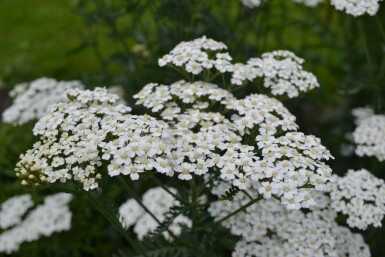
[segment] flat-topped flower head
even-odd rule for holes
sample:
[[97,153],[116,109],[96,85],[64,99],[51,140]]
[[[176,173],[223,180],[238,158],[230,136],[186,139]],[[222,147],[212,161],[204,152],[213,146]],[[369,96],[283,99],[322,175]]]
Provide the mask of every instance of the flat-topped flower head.
[[312,8],[317,6],[321,3],[325,1],[326,0],[294,0],[295,3],[299,3],[304,5],[308,7],[312,7]]
[[[338,10],[354,16],[361,16],[367,14],[374,16],[378,12],[380,0],[331,0],[331,4]],[[308,7],[313,8],[326,1],[324,0],[292,0],[296,3],[302,4]],[[260,6],[266,0],[240,0],[245,7],[251,8],[255,8]]]
[[6,229],[12,226],[16,225],[20,223],[23,215],[33,206],[33,202],[31,196],[32,195],[27,194],[16,196],[15,196],[8,199],[0,205],[0,229]]
[[[56,232],[67,231],[71,228],[71,222],[72,214],[69,208],[69,203],[73,197],[71,194],[62,193],[51,195],[46,197],[43,204],[39,205],[28,213],[23,220],[19,219],[18,218],[17,223],[12,222],[13,227],[12,227],[0,234],[0,253],[10,254],[18,251],[22,243],[34,241],[44,236],[46,237]],[[21,196],[12,199],[18,201],[22,199],[27,201],[28,206],[33,205],[28,200],[26,196]],[[16,209],[12,209],[17,217],[20,213],[20,208]],[[4,216],[0,216],[2,220]]]
[[319,86],[316,77],[311,73],[303,69],[302,65],[304,60],[290,51],[278,50],[271,52],[265,53],[259,58],[253,58],[249,59],[246,66],[249,69],[254,69],[255,77],[242,77],[235,80],[233,78],[232,82],[236,84],[242,84],[243,81],[248,80],[252,81],[257,77],[263,77],[264,79],[263,86],[271,90],[272,95],[286,95],[291,98],[298,96],[300,92],[305,92],[313,89]]
[[372,117],[375,114],[373,109],[370,107],[360,107],[352,109],[351,113],[354,117],[354,122],[357,126],[363,121],[368,118]]
[[175,116],[183,112],[182,108],[187,109],[192,108],[196,109],[207,110],[213,102],[225,105],[235,100],[235,97],[228,91],[214,84],[208,83],[201,81],[192,82],[192,83],[184,81],[178,81],[170,85],[161,85],[153,83],[146,85],[139,93],[133,96],[137,100],[136,104],[141,104],[154,112],[161,112],[163,119],[168,120],[172,119]]
[[385,115],[372,115],[367,118],[361,119],[358,123],[358,125],[353,133],[353,139],[356,144],[356,148],[355,151],[358,156],[372,156],[376,157],[380,161],[385,161]]
[[196,75],[201,73],[204,69],[208,70],[214,68],[219,71],[223,73],[227,71],[231,68],[230,62],[232,59],[228,53],[223,51],[227,49],[227,46],[221,42],[216,41],[212,39],[204,37],[190,41],[184,42],[179,43],[170,53],[160,58],[158,62],[160,67],[170,64],[178,67],[182,67],[188,72]]
[[[220,86],[202,81],[178,81],[169,85],[150,83],[134,96],[138,103],[151,110],[158,119],[145,115],[139,116],[129,114],[130,108],[118,103],[118,97],[109,93],[104,89],[86,90],[74,89],[67,92],[68,102],[55,105],[48,112],[35,126],[34,133],[41,138],[33,148],[22,155],[16,169],[18,175],[26,185],[38,185],[45,183],[65,182],[70,179],[79,182],[85,190],[95,189],[99,186],[98,182],[106,173],[111,176],[127,175],[133,180],[139,180],[143,172],[157,172],[183,180],[192,180],[194,176],[212,176],[216,179],[226,181],[231,185],[243,191],[253,187],[265,198],[276,198],[289,209],[308,208],[315,201],[305,192],[311,187],[321,191],[332,178],[330,168],[325,162],[332,157],[317,137],[300,134],[294,117],[279,100],[260,94],[253,94],[238,100],[224,85]],[[301,69],[303,60],[292,53],[284,51],[277,51],[263,55],[261,59],[255,60],[251,59],[247,65],[250,69],[259,70],[265,79],[276,79],[292,83],[294,87],[283,92],[294,96],[293,90],[305,91],[310,88],[307,73]],[[198,61],[211,55],[230,61],[226,53],[218,53],[227,47],[222,43],[204,37],[188,42],[183,42],[160,61],[161,65],[171,63],[177,66],[186,66],[191,60]],[[237,73],[246,65],[234,64],[229,71]]]
[[[231,234],[242,237],[235,248],[232,256],[323,256],[371,256],[368,247],[364,242],[361,235],[357,234],[353,234],[350,230],[339,226],[335,220],[337,214],[332,210],[328,208],[330,201],[327,196],[313,190],[307,190],[311,197],[316,199],[317,204],[314,203],[306,213],[299,210],[288,210],[278,202],[271,199],[263,199],[240,212],[221,223],[230,230]],[[254,186],[248,190],[249,195],[238,193],[231,202],[227,200],[213,202],[208,209],[210,214],[217,220],[221,219],[250,201],[249,196],[254,200],[258,196],[258,192]],[[218,184],[212,192],[219,196],[228,190],[229,185]]]
[[[319,5],[321,3],[325,1],[323,0],[292,0],[296,3],[299,3],[304,5],[308,7],[315,7]],[[249,8],[252,8],[259,7],[262,3],[266,1],[267,0],[239,0],[243,3],[242,4]]]
[[297,130],[298,126],[295,122],[296,118],[284,107],[282,103],[274,98],[259,94],[253,94],[244,98],[244,99],[229,101],[226,107],[227,109],[237,111],[236,115],[232,115],[232,120],[236,125],[241,135],[245,134],[250,134],[253,128],[258,128],[259,133],[262,134],[274,135],[279,131],[293,131]]
[[258,7],[265,1],[263,0],[239,0],[241,1],[243,5],[247,6],[249,8],[253,8]]
[[379,2],[382,0],[331,0],[331,4],[338,10],[343,11],[354,16],[360,16],[366,14],[372,15],[372,16],[376,14],[379,8]]
[[345,176],[336,178],[335,183],[330,184],[329,188],[331,200],[331,205],[334,210],[342,213],[348,216],[347,222],[349,226],[364,230],[370,225],[377,227],[381,227],[381,221],[385,214],[385,183],[382,179],[378,179],[368,171],[364,169],[355,171],[350,169]]
[[79,81],[56,81],[55,79],[45,78],[41,78],[30,82],[17,85],[10,93],[10,95],[14,100],[11,106],[3,112],[3,122],[10,123],[16,125],[21,125],[33,120],[38,119],[43,116],[50,106],[59,102],[66,101],[66,97],[64,96],[64,92],[70,89],[77,88],[85,88]]
[[74,180],[80,182],[85,190],[93,189],[98,187],[98,181],[102,176],[100,169],[103,163],[107,163],[107,168],[109,176],[116,176],[120,174],[128,175],[134,180],[139,179],[139,174],[147,170],[152,170],[156,164],[156,158],[164,154],[166,149],[163,140],[167,135],[168,125],[148,116],[137,116],[129,114],[131,108],[118,104],[118,97],[109,93],[104,89],[98,88],[94,91],[76,89],[66,92],[69,101],[65,103],[60,103],[50,108],[46,115],[37,122],[34,129],[34,134],[40,136],[41,140],[33,145],[34,147],[21,156],[21,160],[16,167],[17,175],[22,179],[22,183],[28,185],[39,185],[43,183],[54,183],[58,181]]

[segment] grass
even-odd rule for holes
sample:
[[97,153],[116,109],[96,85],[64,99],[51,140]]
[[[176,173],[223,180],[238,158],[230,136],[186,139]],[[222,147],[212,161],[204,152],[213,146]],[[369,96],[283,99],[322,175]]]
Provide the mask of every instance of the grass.
[[90,48],[72,55],[70,52],[81,44],[82,33],[85,31],[85,26],[80,16],[71,11],[71,0],[38,0],[34,1],[26,0],[0,0],[0,81],[6,82],[6,86],[12,86],[13,83],[34,79],[38,77],[45,76],[54,77],[58,79],[72,79],[79,78],[84,74],[95,72],[99,68],[99,64]]

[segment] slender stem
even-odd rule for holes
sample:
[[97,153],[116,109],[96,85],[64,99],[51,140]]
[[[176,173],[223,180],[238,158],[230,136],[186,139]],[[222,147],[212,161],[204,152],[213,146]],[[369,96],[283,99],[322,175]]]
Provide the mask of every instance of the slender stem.
[[193,236],[194,235],[192,239],[193,249],[196,249],[198,241],[197,232],[196,234],[197,226],[198,213],[197,208],[197,190],[195,181],[195,177],[194,177],[190,180],[191,194],[191,214],[192,226],[191,228],[193,232]]
[[246,204],[242,206],[236,210],[227,215],[219,220],[213,223],[212,224],[212,225],[219,224],[224,221],[237,214],[242,211],[246,209],[255,203],[263,199],[263,196],[260,196],[256,198],[251,200]]
[[151,174],[151,178],[163,189],[177,200],[181,202],[182,203],[189,205],[189,202],[184,200],[174,193],[169,189],[155,176]]
[[222,81],[222,87],[226,89],[227,89],[227,85],[225,81],[225,77],[224,77],[223,73],[220,73]]
[[359,29],[362,36],[362,38],[364,50],[365,55],[369,66],[372,67],[371,57],[370,59],[370,57],[368,48],[366,38],[361,21],[358,21]]
[[379,82],[384,74],[385,72],[385,55],[382,59],[382,60],[378,74],[376,78],[376,81]]
[[161,223],[157,217],[143,204],[141,200],[130,187],[122,176],[118,176],[119,183],[120,182],[123,186],[124,190],[133,198],[145,211],[146,212],[159,224]]
[[221,73],[220,72],[216,72],[216,73],[212,75],[212,76],[208,78],[206,82],[211,82],[217,77],[221,75]]
[[186,81],[190,81],[190,77],[187,72],[183,71],[183,70],[178,68],[171,64],[168,64],[167,67],[170,67],[179,73],[183,75],[186,80]]
[[242,190],[243,193],[251,200],[253,200],[253,198],[246,190]]
[[[122,176],[118,176],[118,178],[120,182],[123,186],[124,190],[144,209],[158,224],[161,224],[161,222],[147,207],[143,204],[141,200],[130,187]],[[169,234],[175,239],[175,237],[172,232],[168,230]]]
[[126,230],[124,229],[119,221],[115,215],[109,212],[93,194],[88,192],[84,194],[86,195],[86,196],[89,200],[102,215],[118,230],[127,241],[140,255],[144,257],[148,257],[147,253],[146,255],[146,250],[134,240],[131,236],[127,234]]
[[385,32],[380,20],[379,19],[376,15],[375,18],[375,19],[380,31],[382,38],[383,36],[384,42],[385,40]]

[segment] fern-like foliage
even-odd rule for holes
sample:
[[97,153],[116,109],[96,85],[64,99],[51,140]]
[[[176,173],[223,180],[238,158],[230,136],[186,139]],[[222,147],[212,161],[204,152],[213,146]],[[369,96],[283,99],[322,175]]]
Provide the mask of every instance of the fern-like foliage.
[[237,187],[233,186],[232,187],[218,198],[222,201],[228,200],[229,201],[233,200],[234,196],[239,192],[242,191]]
[[174,206],[169,209],[169,211],[164,215],[164,219],[158,226],[155,230],[147,234],[144,238],[144,242],[151,242],[159,240],[159,238],[163,238],[163,233],[168,231],[168,229],[176,217],[180,215],[183,211],[183,207],[178,206]]

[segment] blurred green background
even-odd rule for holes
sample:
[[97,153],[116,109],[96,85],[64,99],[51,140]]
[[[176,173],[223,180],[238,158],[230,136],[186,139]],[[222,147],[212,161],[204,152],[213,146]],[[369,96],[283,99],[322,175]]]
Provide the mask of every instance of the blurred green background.
[[36,1],[14,0],[0,0],[0,78],[8,82],[7,87],[12,82],[28,81],[44,76],[54,77],[60,79],[68,79],[81,77],[83,74],[95,72],[98,68],[98,64],[91,50],[83,51],[81,53],[71,54],[71,51],[78,46],[81,41],[81,36],[85,27],[80,16],[71,11],[72,5],[70,1],[58,1],[42,0]]

